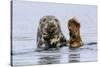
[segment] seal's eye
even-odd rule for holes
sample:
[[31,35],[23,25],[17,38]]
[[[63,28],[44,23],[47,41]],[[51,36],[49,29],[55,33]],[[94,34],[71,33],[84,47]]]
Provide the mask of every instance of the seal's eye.
[[57,22],[59,21],[57,19],[53,19]]
[[46,20],[46,18],[44,18],[43,21],[44,23]]

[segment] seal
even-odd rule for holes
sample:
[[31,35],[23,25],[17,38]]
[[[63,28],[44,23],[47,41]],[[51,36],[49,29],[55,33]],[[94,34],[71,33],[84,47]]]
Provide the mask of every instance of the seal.
[[37,32],[37,40],[38,48],[48,49],[51,48],[59,48],[63,46],[66,46],[66,40],[62,32],[60,27],[60,23],[58,19],[54,16],[53,16],[47,15],[49,16],[43,16],[40,20]]
[[82,46],[83,43],[82,42],[80,34],[80,24],[78,20],[74,17],[72,17],[72,18],[68,20],[68,27],[70,39],[69,40],[69,47],[72,48],[77,48],[81,46]]

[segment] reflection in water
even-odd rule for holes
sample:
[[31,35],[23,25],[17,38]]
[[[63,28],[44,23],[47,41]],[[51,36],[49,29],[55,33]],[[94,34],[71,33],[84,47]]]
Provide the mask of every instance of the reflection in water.
[[13,64],[14,66],[27,65],[33,65],[40,64],[38,65],[49,64],[54,64],[69,63],[67,62],[72,63],[76,62],[91,61],[96,61],[97,55],[96,51],[97,49],[97,45],[95,44],[90,46],[86,45],[82,46],[84,47],[73,49],[69,49],[68,47],[64,47],[59,50],[53,49],[48,50],[44,51],[46,50],[36,49],[30,49],[26,48],[25,50],[25,48],[20,50],[20,49],[16,51],[12,51],[15,53],[12,54],[13,60]]
[[60,63],[59,57],[61,56],[44,56],[40,58],[38,59],[40,59],[38,63],[41,64],[55,64]]
[[69,49],[68,62],[74,62],[72,63],[76,62],[80,62],[80,49],[78,48],[76,49],[72,48],[74,49]]
[[48,50],[44,51],[46,50],[37,50],[37,52],[41,52],[37,55],[38,57],[38,62],[36,63],[41,64],[55,64],[60,63],[60,55],[59,50],[53,49]]

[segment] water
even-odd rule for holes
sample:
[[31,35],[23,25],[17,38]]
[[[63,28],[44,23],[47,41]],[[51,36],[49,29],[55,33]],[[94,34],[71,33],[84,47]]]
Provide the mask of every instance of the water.
[[[81,62],[92,61],[96,61],[97,59],[97,43],[95,42],[91,42],[85,43],[83,44],[85,45],[80,48],[74,49],[70,49],[67,47],[60,48],[59,50],[53,49],[45,51],[46,50],[41,50],[36,48],[36,46],[34,47],[35,42],[33,38],[32,40],[32,37],[17,37],[13,38],[13,45],[14,43],[12,50],[13,50],[12,57],[13,61],[12,61],[14,66],[25,65],[35,65],[40,64],[38,65],[43,64],[41,65],[46,64],[54,64],[69,63]],[[92,39],[94,38],[90,39],[90,41],[94,40]]]

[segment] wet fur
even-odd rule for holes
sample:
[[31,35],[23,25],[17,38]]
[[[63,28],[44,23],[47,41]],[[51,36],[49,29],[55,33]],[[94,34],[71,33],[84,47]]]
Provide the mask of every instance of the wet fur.
[[68,23],[69,35],[70,36],[69,45],[70,48],[77,48],[81,46],[82,44],[82,42],[80,34],[80,23],[75,19],[77,18],[72,18],[70,19],[69,19]]
[[66,46],[66,40],[64,36],[61,31],[59,21],[55,16],[43,16],[40,20],[39,27],[38,25],[37,39],[38,48],[48,49],[51,48],[59,48],[63,46]]

